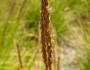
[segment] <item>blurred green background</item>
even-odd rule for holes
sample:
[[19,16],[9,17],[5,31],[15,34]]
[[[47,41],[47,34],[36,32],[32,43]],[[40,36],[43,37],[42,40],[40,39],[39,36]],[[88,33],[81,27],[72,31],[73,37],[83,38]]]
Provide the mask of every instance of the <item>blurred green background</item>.
[[[18,54],[18,49],[20,50],[21,58],[23,69],[24,70],[44,70],[45,67],[43,62],[42,53],[42,49],[40,41],[40,30],[39,26],[40,18],[40,8],[41,4],[40,0],[0,0],[0,70],[20,70],[20,66]],[[49,0],[50,7],[52,10],[51,15],[51,19],[53,32],[54,38],[53,36],[54,44],[54,64],[53,66],[54,70],[85,70],[90,70],[90,0]],[[59,60],[58,58],[59,56],[60,58]],[[58,69],[58,65],[59,65],[59,69]],[[17,46],[18,44],[18,48]],[[60,63],[59,61],[60,60]]]

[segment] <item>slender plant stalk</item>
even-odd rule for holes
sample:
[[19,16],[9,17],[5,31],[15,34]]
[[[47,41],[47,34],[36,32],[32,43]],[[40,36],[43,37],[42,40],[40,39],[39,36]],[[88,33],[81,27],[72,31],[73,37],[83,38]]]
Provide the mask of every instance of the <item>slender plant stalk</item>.
[[80,58],[78,58],[78,69],[81,70],[80,67],[81,69],[80,64]]
[[19,62],[21,70],[23,70],[23,65],[21,56],[20,51],[19,45],[18,42],[15,42],[15,43],[17,50]]
[[23,12],[24,7],[27,1],[28,0],[24,0],[21,6],[19,13],[17,20],[15,31],[17,31],[19,25]]
[[21,18],[23,9],[27,1],[28,0],[24,0],[20,9],[17,22],[18,24],[20,19]]
[[[20,21],[23,9],[27,1],[28,0],[24,0],[20,9],[17,21],[17,24],[16,29],[17,29],[19,22]],[[18,55],[20,66],[21,69],[23,69],[22,59],[21,58],[20,51],[18,43],[16,43],[16,44]]]
[[[41,43],[41,32],[40,27],[40,23],[38,23],[38,40],[37,44],[38,42],[37,46],[38,50],[37,48],[38,52],[38,54],[40,49]],[[38,70],[40,70],[40,61],[38,61]]]
[[41,43],[41,33],[40,26],[40,22],[38,25],[38,45],[42,44]]
[[46,69],[47,70],[52,70],[52,56],[53,52],[52,49],[53,51],[53,46],[51,40],[52,39],[51,36],[51,29],[50,25],[51,27],[50,23],[51,25],[50,20],[50,9],[49,11],[50,7],[49,9],[49,4],[48,0],[41,0],[41,23],[40,21],[41,27],[41,39],[42,45],[43,57]]
[[60,70],[60,56],[58,56],[57,68],[57,70]]
[[3,46],[5,38],[5,34],[9,23],[8,22],[12,13],[14,9],[16,4],[16,0],[12,3],[11,8],[12,9],[10,9],[8,17],[5,24],[4,30],[2,36],[1,42],[1,46]]

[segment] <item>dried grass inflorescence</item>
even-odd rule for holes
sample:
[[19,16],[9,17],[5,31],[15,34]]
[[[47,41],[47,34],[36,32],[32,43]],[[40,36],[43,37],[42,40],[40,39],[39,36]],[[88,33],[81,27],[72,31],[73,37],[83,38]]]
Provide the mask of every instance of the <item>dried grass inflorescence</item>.
[[46,68],[46,70],[52,70],[52,58],[53,50],[53,46],[51,40],[52,39],[51,36],[51,29],[50,16],[50,10],[49,6],[48,2],[49,4],[48,0],[41,0],[41,22],[40,20],[41,28],[41,39],[42,45],[43,57]]

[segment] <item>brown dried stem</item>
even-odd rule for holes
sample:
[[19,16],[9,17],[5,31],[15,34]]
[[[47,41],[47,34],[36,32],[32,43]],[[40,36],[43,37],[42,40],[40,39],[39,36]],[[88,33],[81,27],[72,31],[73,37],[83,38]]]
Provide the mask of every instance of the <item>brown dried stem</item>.
[[53,46],[51,40],[51,33],[50,20],[50,16],[49,7],[48,0],[41,0],[41,23],[40,21],[41,27],[41,39],[42,45],[43,57],[46,68],[46,70],[52,70],[52,56],[53,52],[52,54]]
[[57,68],[57,70],[60,70],[60,56],[58,56]]
[[15,43],[17,50],[19,62],[21,70],[23,69],[23,65],[21,57],[20,50],[18,42],[15,41]]

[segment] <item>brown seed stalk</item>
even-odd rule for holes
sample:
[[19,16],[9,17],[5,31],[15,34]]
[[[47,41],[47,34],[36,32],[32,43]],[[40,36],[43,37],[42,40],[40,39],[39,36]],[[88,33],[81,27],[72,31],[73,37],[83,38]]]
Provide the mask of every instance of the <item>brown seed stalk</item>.
[[52,56],[53,52],[52,49],[53,51],[53,46],[51,40],[52,39],[51,36],[51,29],[50,25],[51,27],[50,23],[51,25],[50,20],[50,15],[49,8],[49,4],[48,0],[41,0],[41,22],[40,20],[41,28],[41,39],[42,45],[43,57],[46,69],[47,70],[52,70]]
[[60,70],[60,56],[58,56],[57,66],[57,70]]
[[18,56],[20,67],[21,70],[23,70],[23,65],[21,57],[19,45],[17,41],[15,41],[15,43],[17,50]]

